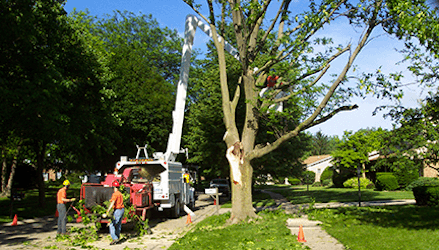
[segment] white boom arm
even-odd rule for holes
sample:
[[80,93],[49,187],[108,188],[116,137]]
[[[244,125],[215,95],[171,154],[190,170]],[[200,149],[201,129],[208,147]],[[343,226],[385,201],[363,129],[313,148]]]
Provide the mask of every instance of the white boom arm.
[[[173,127],[172,132],[169,136],[167,148],[165,155],[165,159],[169,161],[175,161],[176,155],[183,151],[180,148],[181,139],[184,116],[187,91],[187,87],[189,75],[190,63],[193,42],[197,26],[210,37],[212,37],[212,33],[210,27],[193,15],[188,15],[186,18],[184,38],[184,42],[182,52],[182,56],[179,80],[177,87],[177,91],[175,109],[172,114],[173,120]],[[225,41],[225,49],[239,61],[239,54],[237,50]],[[223,37],[218,36],[221,42],[222,38]]]

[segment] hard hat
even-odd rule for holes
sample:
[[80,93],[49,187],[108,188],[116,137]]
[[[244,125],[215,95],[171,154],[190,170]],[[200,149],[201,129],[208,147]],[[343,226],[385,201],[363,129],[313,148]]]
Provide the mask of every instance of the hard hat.
[[69,180],[65,180],[63,183],[64,187],[65,186],[71,185],[70,184]]
[[116,180],[112,182],[112,187],[119,187],[120,185],[120,183]]

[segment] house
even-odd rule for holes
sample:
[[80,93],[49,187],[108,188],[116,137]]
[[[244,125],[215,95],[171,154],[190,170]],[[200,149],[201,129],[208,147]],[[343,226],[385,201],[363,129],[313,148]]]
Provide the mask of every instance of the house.
[[[333,159],[331,155],[314,155],[316,156],[311,156],[306,159],[303,163],[306,165],[306,169],[315,173],[316,173],[315,179],[315,183],[320,181],[320,177],[324,170],[328,167],[334,166],[333,165],[331,161]],[[369,154],[369,161],[377,160],[380,156],[378,151],[374,151],[370,153]]]
[[302,162],[306,165],[306,169],[309,171],[314,171],[312,172],[316,173],[315,178],[315,182],[319,182],[320,181],[320,177],[323,172],[327,167],[331,167],[332,165],[331,161],[333,160],[332,156],[328,155],[314,155],[316,156],[311,156],[306,159]]

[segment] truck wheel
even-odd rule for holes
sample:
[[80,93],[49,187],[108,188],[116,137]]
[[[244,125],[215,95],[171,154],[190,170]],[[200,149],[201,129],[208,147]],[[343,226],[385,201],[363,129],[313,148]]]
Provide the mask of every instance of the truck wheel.
[[180,200],[178,199],[176,199],[174,207],[171,208],[171,216],[174,218],[178,218],[180,215],[181,211],[181,207]]

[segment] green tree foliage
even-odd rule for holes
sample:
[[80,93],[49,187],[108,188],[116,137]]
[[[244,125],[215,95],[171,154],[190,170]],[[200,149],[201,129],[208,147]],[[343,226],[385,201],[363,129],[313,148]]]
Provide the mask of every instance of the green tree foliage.
[[381,136],[387,132],[380,128],[378,129],[362,129],[354,133],[350,131],[346,131],[342,138],[337,145],[337,149],[332,154],[334,167],[338,172],[333,174],[333,182],[336,187],[343,187],[343,183],[350,178],[357,175],[357,168],[360,168],[365,178],[365,166],[369,161],[369,154],[375,151],[380,151],[382,143]]
[[[219,82],[219,74],[217,66],[218,62],[212,53],[208,53],[205,59],[194,62],[195,68],[191,69],[190,80],[188,87],[189,91],[188,106],[185,116],[185,121],[183,137],[183,144],[189,149],[190,155],[188,162],[200,165],[199,173],[207,179],[211,179],[220,177],[225,178],[230,176],[229,166],[224,154],[226,146],[221,138],[224,136],[225,130],[223,123],[223,115],[221,103],[221,95]],[[229,78],[238,78],[239,64],[230,55],[227,59],[230,66],[227,72]],[[209,43],[209,51],[215,50]]]
[[304,171],[301,176],[302,182],[303,184],[310,185],[314,183],[315,181],[315,176],[316,174],[312,171]]
[[320,182],[322,183],[326,180],[331,180],[333,175],[333,171],[332,167],[327,167],[322,173],[320,177]]
[[345,132],[342,138],[337,145],[337,148],[332,154],[335,165],[346,168],[352,168],[356,169],[359,165],[363,165],[369,162],[369,154],[375,151],[380,150],[382,146],[382,142],[380,138],[387,132],[380,128],[377,129],[362,129],[354,133],[350,131]]
[[439,119],[439,100],[437,94],[428,96],[420,108],[410,109],[405,110],[399,113],[392,113],[393,117],[397,120],[394,130],[382,139],[385,143],[381,153],[387,157],[378,161],[379,166],[387,166],[399,177],[400,184],[404,187],[419,176],[419,172],[425,167],[429,167],[438,171],[437,164],[439,161],[439,147],[436,142],[439,137],[439,131],[437,127],[437,123]]
[[160,28],[156,20],[150,15],[138,15],[128,12],[115,11],[114,15],[107,15],[102,18],[93,17],[86,13],[82,12],[72,14],[72,18],[87,32],[92,35],[91,45],[107,57],[105,62],[111,73],[109,86],[114,92],[114,99],[112,105],[113,113],[119,120],[120,125],[116,131],[119,136],[117,147],[112,156],[107,157],[108,161],[104,162],[107,167],[112,166],[120,155],[132,156],[135,151],[135,145],[143,145],[148,144],[148,149],[164,151],[171,128],[174,102],[175,83],[181,58],[181,40],[176,31],[165,28]]
[[320,131],[313,135],[311,135],[312,144],[311,142],[311,147],[310,151],[307,152],[306,156],[319,155],[330,154],[336,149],[336,145],[338,140],[338,136],[331,136],[325,135]]
[[[0,87],[2,94],[0,98],[2,113],[0,121],[2,143],[12,134],[24,139],[27,146],[26,157],[36,167],[40,193],[40,204],[44,205],[44,183],[42,179],[42,170],[52,163],[46,156],[60,151],[71,157],[63,157],[62,162],[66,164],[73,164],[77,167],[84,167],[100,152],[111,147],[106,139],[109,135],[108,131],[114,124],[106,103],[107,97],[103,91],[105,84],[102,80],[103,69],[92,49],[84,44],[84,40],[75,31],[62,6],[62,1],[40,0],[24,0],[22,1],[2,1],[0,19],[3,33],[0,39]],[[58,149],[51,153],[50,149]]]

